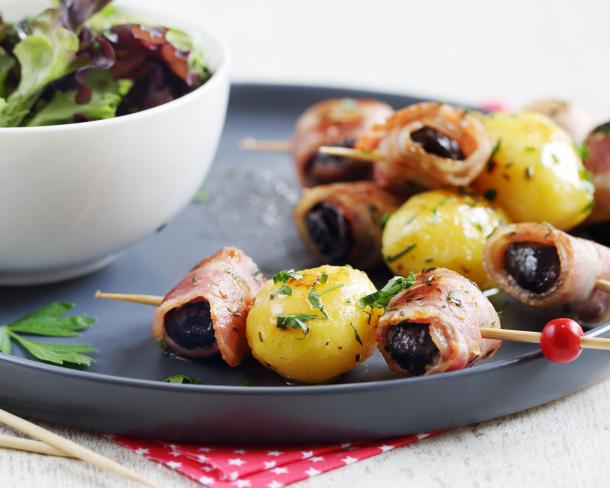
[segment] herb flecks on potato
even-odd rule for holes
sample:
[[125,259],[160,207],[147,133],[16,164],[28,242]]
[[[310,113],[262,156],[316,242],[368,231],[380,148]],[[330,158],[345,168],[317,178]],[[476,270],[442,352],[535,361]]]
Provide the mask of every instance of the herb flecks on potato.
[[523,112],[517,114],[495,113],[480,118],[495,144],[495,149],[485,168],[475,182],[474,188],[505,210],[514,222],[547,222],[562,230],[568,230],[579,224],[590,214],[593,204],[593,187],[590,174],[586,171],[573,140],[565,131],[544,115]]
[[346,266],[325,266],[296,272],[292,270],[280,272],[261,289],[247,318],[247,339],[255,358],[285,378],[304,383],[323,383],[347,372],[367,359],[373,352],[375,345],[374,331],[380,310],[374,310],[369,307],[362,308],[358,303],[361,298],[377,291],[365,273]]
[[425,268],[442,267],[454,270],[477,283],[480,287],[486,287],[491,285],[482,265],[482,250],[486,239],[496,227],[509,220],[503,211],[495,207],[486,200],[443,190],[422,193],[412,197],[390,217],[385,226],[383,237],[383,256],[388,267],[396,274],[407,277],[410,272],[418,272]]

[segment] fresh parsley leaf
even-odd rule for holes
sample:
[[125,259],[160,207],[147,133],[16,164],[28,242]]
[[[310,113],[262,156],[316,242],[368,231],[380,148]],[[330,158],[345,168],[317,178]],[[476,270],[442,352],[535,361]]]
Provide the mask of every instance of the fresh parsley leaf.
[[362,308],[369,306],[373,308],[381,308],[385,309],[392,298],[402,290],[410,288],[416,282],[415,274],[411,272],[406,278],[404,277],[396,276],[393,278],[380,290],[371,294],[367,295],[359,300],[358,305]]
[[303,276],[295,271],[294,269],[290,269],[286,270],[282,270],[277,273],[273,276],[273,280],[275,284],[283,283],[287,283],[291,279],[297,280],[302,278]]
[[73,308],[73,304],[62,302],[56,302],[34,311],[0,328],[0,353],[11,354],[11,340],[13,340],[26,350],[35,360],[61,365],[70,364],[68,365],[88,366],[92,364],[93,360],[87,353],[96,352],[89,344],[67,344],[47,343],[29,340],[21,336],[22,334],[52,337],[78,337],[82,331],[88,328],[95,322],[94,318],[85,315],[63,316]]
[[315,314],[289,314],[277,316],[277,327],[281,329],[285,329],[289,328],[296,329],[301,329],[305,337],[309,331],[309,327],[304,323],[310,320],[321,319],[324,318],[320,316]]
[[164,382],[175,384],[202,384],[199,380],[189,376],[181,374],[175,374],[164,379]]
[[325,284],[328,280],[328,274],[325,272],[323,272],[320,277],[319,279],[319,283],[321,284]]
[[324,317],[329,318],[325,310],[321,299],[318,293],[313,286],[308,293],[308,300],[311,306],[315,309],[319,310],[324,316]]
[[357,329],[353,324],[352,322],[349,322],[349,324],[353,331],[355,336],[355,340],[360,344],[363,345],[363,343],[359,333]]
[[29,340],[9,331],[10,336],[30,354],[36,359],[41,361],[59,365],[63,365],[67,364],[74,365],[90,366],[94,359],[85,354],[97,351],[87,344],[64,344],[46,343]]

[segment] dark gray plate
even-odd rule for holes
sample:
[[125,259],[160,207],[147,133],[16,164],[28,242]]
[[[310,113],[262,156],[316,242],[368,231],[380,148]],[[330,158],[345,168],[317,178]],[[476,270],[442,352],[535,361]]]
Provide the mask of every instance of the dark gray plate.
[[[164,355],[150,337],[152,309],[147,306],[94,300],[95,290],[163,294],[197,261],[225,244],[240,247],[252,256],[267,275],[285,267],[303,267],[316,264],[304,249],[295,232],[290,213],[300,191],[289,155],[241,152],[237,141],[246,136],[275,139],[290,138],[295,117],[310,104],[326,97],[373,96],[399,107],[418,101],[409,97],[340,89],[292,86],[236,85],[232,87],[227,123],[216,161],[204,187],[212,194],[208,203],[193,204],[164,229],[128,251],[111,266],[88,277],[49,286],[22,288],[0,288],[0,323],[5,323],[28,311],[58,299],[76,302],[78,311],[98,317],[98,322],[83,337],[98,350],[95,364],[87,372],[60,368],[17,357],[0,356],[0,406],[22,415],[85,429],[146,438],[215,443],[317,443],[389,437],[462,425],[516,412],[567,395],[610,374],[610,353],[586,350],[578,360],[568,365],[553,364],[544,359],[534,345],[507,343],[495,357],[465,370],[426,378],[400,379],[390,372],[378,354],[336,384],[319,386],[292,386],[253,362],[234,370],[219,362],[191,362]],[[504,327],[538,330],[548,318],[512,303],[504,303]],[[161,380],[176,373],[191,375],[205,384],[192,386],[164,384]],[[594,328],[592,334],[604,334],[610,326]]]

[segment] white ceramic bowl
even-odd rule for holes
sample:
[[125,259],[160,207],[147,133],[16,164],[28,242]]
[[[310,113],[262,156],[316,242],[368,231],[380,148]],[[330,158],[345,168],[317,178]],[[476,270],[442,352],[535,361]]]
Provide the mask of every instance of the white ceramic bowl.
[[[33,284],[67,279],[98,269],[112,261],[116,253],[146,236],[167,222],[189,203],[204,179],[213,160],[225,118],[229,88],[227,51],[222,41],[184,13],[134,8],[138,2],[118,2],[141,17],[184,29],[202,42],[213,76],[200,88],[176,100],[152,109],[112,119],[76,124],[35,128],[0,128],[0,285]],[[9,20],[40,11],[48,6],[48,2],[20,0],[12,3],[0,1],[0,8]]]

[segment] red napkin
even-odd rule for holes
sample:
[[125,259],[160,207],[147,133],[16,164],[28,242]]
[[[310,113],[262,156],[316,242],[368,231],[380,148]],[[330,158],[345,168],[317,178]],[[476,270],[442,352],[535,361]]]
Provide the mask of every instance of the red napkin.
[[160,463],[189,477],[203,485],[218,488],[279,488],[359,461],[417,441],[439,433],[440,432],[412,435],[390,440],[378,441],[366,441],[310,447],[281,447],[197,446],[182,444],[169,444],[157,441],[148,442],[118,437],[113,437],[116,442],[138,454]]

